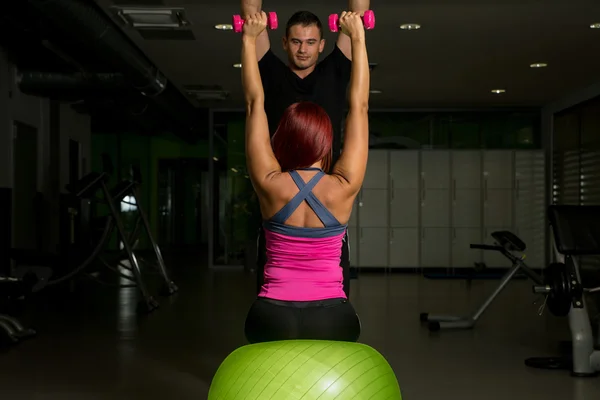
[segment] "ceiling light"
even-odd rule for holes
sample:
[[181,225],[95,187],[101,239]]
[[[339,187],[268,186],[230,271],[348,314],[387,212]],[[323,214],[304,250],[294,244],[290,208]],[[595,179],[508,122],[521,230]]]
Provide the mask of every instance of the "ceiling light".
[[590,28],[595,29],[600,29],[600,22],[596,23],[594,23],[590,25]]
[[504,93],[507,91],[504,89],[494,89],[493,88],[492,93],[499,94]]
[[404,24],[400,25],[400,29],[407,30],[416,30],[421,28],[421,25],[413,23],[406,23],[408,24]]
[[377,89],[373,90],[370,90],[370,93],[373,94],[380,94],[383,92],[380,90],[376,90]]
[[238,170],[232,167],[231,170],[232,172],[237,173],[238,171]]
[[191,24],[185,17],[185,10],[182,8],[134,8],[112,7],[113,12],[119,17],[128,25],[134,28],[180,28]]
[[222,30],[232,30],[233,28],[234,27],[230,24],[217,24],[216,26],[215,24],[215,29]]
[[215,161],[218,161],[218,158],[217,157],[213,157],[214,162]]
[[241,68],[242,66],[242,64],[241,63],[240,63],[233,64],[233,67],[236,68]]
[[529,66],[532,68],[544,68],[548,66],[546,63],[534,63]]

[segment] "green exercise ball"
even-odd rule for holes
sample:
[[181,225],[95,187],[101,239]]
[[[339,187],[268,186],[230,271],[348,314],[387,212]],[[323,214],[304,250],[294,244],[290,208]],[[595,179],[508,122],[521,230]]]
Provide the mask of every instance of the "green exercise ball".
[[209,393],[208,400],[334,400],[361,400],[372,399],[401,400],[401,392],[393,370],[381,354],[367,345],[349,342],[304,340],[290,340],[261,343],[244,346],[231,353],[222,363],[213,378]]

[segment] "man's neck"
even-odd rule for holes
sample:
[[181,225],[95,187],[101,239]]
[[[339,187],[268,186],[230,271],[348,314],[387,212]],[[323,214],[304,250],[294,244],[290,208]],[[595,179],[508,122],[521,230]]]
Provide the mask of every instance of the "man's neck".
[[288,65],[291,70],[300,78],[303,79],[305,78],[313,72],[315,68],[315,64],[311,67],[306,69],[299,69],[295,68],[291,65]]

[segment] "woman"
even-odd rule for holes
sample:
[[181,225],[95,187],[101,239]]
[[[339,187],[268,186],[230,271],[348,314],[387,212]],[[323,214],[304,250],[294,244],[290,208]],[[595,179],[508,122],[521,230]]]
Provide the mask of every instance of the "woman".
[[342,31],[352,39],[352,66],[349,95],[349,111],[346,122],[343,152],[336,164],[331,167],[332,129],[330,119],[323,109],[314,103],[304,102],[292,104],[285,112],[271,141],[264,106],[264,94],[256,54],[256,38],[267,26],[267,15],[263,12],[248,17],[244,23],[242,42],[242,80],[246,103],[246,152],[248,171],[259,200],[266,240],[267,258],[264,273],[264,285],[248,314],[245,329],[247,339],[252,343],[267,341],[301,339],[357,341],[360,334],[360,321],[344,292],[342,270],[340,266],[341,244],[352,209],[354,200],[363,182],[368,154],[368,125],[369,69],[363,22],[357,13],[341,13],[340,24]]

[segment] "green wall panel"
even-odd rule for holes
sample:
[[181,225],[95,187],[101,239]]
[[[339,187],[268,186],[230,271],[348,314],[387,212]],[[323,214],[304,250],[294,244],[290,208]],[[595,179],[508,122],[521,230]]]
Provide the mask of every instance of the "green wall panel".
[[[128,177],[131,164],[139,164],[143,181],[140,192],[142,205],[148,215],[153,235],[157,237],[158,205],[158,188],[157,181],[159,159],[195,158],[206,159],[209,154],[209,148],[208,141],[199,141],[196,145],[191,145],[180,140],[174,135],[155,136],[144,136],[125,133],[119,135],[96,133],[92,135],[92,169],[96,171],[102,170],[102,153],[108,153],[115,167],[115,173],[111,176],[109,187],[115,186],[118,178],[117,167],[124,179]],[[146,236],[142,234],[139,248],[149,248],[149,243]],[[108,208],[100,206],[97,211],[103,214],[108,213]],[[189,225],[183,229],[189,230],[194,229],[193,220],[190,219]]]

